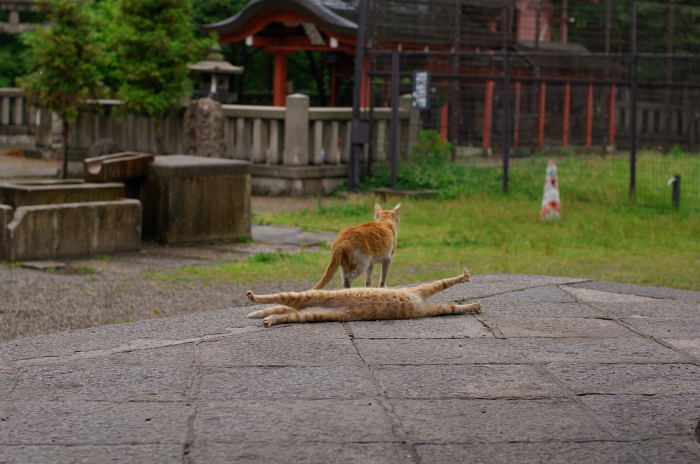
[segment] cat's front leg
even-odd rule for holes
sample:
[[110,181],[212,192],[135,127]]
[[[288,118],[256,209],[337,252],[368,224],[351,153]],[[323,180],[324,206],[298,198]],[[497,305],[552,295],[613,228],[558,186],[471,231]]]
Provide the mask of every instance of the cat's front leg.
[[365,286],[367,287],[371,287],[372,285],[372,281],[373,265],[374,264],[370,263],[367,268],[366,271],[366,277]]
[[253,318],[263,318],[270,315],[275,314],[283,314],[288,312],[295,311],[295,309],[287,306],[276,306],[265,308],[249,313],[246,317]]
[[391,258],[387,258],[382,261],[382,271],[381,278],[379,286],[381,288],[386,288],[387,286],[387,281],[392,262]]

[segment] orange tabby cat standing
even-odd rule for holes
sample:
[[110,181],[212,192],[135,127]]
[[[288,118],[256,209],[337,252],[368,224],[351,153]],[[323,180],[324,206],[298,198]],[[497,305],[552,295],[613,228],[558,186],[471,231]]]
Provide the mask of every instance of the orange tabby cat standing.
[[353,280],[361,274],[366,273],[365,286],[370,287],[372,283],[372,272],[374,264],[381,263],[382,269],[379,287],[386,287],[387,279],[394,253],[396,249],[400,207],[400,203],[390,210],[383,210],[379,204],[375,204],[374,208],[375,212],[374,219],[375,221],[342,229],[332,244],[331,260],[319,282],[313,288],[314,290],[323,288],[334,275],[338,267],[340,266],[344,288],[350,288]]

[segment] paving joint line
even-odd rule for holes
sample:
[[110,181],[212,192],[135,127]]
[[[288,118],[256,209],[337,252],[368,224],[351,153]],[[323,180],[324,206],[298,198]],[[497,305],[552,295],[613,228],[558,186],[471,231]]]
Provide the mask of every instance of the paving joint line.
[[415,443],[410,440],[407,434],[404,430],[401,421],[395,412],[381,384],[376,377],[374,367],[366,362],[355,342],[348,322],[343,322],[342,324],[348,334],[351,343],[361,361],[363,366],[367,370],[378,393],[378,400],[390,422],[393,433],[398,439],[400,443],[404,445],[411,457],[411,461],[416,464],[421,464],[421,459],[416,449]]

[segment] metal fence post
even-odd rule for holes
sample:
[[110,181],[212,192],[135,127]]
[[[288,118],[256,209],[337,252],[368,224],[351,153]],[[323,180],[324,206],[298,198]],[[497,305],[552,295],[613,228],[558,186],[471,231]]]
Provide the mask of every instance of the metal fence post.
[[399,83],[400,75],[399,70],[400,68],[399,55],[398,51],[394,51],[391,56],[391,104],[392,110],[391,119],[390,160],[390,187],[395,189],[397,178],[398,151],[399,113]]
[[511,139],[510,134],[510,121],[511,117],[510,98],[510,64],[508,47],[509,45],[511,22],[512,7],[508,7],[503,10],[504,18],[504,30],[502,46],[503,70],[503,122],[502,141],[503,159],[502,188],[505,193],[508,193],[509,175],[509,155]]
[[637,40],[637,14],[636,3],[633,2],[631,8],[630,43],[630,105],[630,130],[629,134],[630,140],[630,174],[629,195],[631,199],[635,199],[636,189],[636,162],[637,140],[637,110],[638,88],[637,63],[638,65]]

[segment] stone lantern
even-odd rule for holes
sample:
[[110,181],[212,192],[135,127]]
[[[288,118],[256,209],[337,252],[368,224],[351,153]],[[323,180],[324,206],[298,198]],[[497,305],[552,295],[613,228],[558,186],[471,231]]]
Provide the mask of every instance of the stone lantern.
[[224,103],[234,103],[237,99],[237,94],[230,89],[229,84],[229,76],[242,73],[244,68],[241,66],[236,66],[224,60],[219,46],[215,45],[206,59],[195,64],[188,66],[188,70],[197,71],[200,75],[199,84],[194,93],[193,98],[210,97]]

